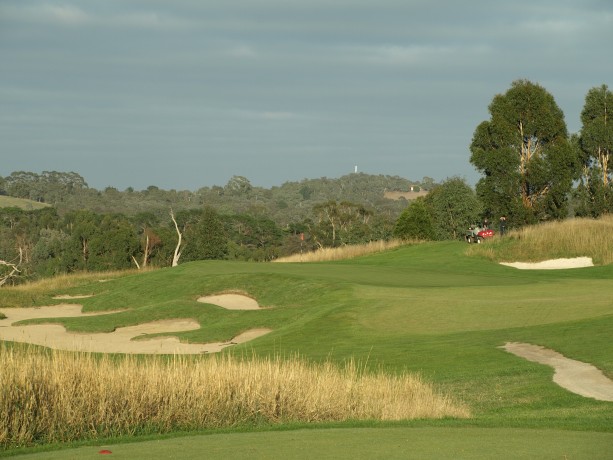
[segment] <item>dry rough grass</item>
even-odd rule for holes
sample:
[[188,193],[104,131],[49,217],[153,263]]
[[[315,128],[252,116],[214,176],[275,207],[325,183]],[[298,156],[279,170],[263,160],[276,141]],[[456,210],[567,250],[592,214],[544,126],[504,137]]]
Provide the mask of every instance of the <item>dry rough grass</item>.
[[392,249],[403,245],[419,243],[416,241],[411,241],[395,239],[388,241],[376,241],[358,245],[348,245],[332,248],[322,248],[309,252],[301,254],[294,254],[290,256],[284,257],[274,260],[274,262],[313,262],[330,261],[350,259],[361,256]]
[[52,277],[24,283],[13,286],[9,286],[3,289],[18,292],[26,291],[29,292],[50,292],[67,289],[94,280],[106,280],[132,273],[137,273],[137,269],[131,269],[127,270],[120,270],[101,272],[85,272],[57,275]]
[[41,351],[35,348],[2,346],[0,352],[0,447],[6,448],[38,443],[61,442],[92,438],[270,423],[339,421],[357,419],[392,420],[420,418],[469,417],[468,409],[435,392],[431,386],[412,375],[391,376],[382,374],[366,374],[353,362],[340,369],[329,363],[322,365],[308,364],[299,359],[259,359],[243,360],[227,356],[193,359],[177,356],[169,360],[158,358],[139,359],[132,357],[96,357],[86,354]]
[[510,232],[502,238],[496,238],[481,245],[473,245],[466,250],[468,255],[480,255],[496,261],[513,262],[517,261],[534,262],[551,259],[581,257],[591,257],[594,263],[600,265],[613,264],[613,216],[604,216],[598,219],[579,218],[550,222],[522,228]]
[[4,286],[1,288],[2,292],[2,307],[23,307],[35,305],[37,300],[40,301],[48,297],[49,294],[60,292],[64,292],[72,288],[96,281],[106,281],[138,272],[134,269],[128,270],[121,270],[101,272],[85,272],[59,275],[34,281],[31,281],[12,286]]

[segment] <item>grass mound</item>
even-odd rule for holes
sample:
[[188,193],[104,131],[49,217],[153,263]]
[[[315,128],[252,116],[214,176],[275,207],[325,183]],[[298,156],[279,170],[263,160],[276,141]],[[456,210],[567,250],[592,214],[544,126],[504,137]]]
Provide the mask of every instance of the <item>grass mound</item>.
[[496,238],[481,245],[475,245],[467,248],[467,255],[479,255],[498,262],[513,262],[517,261],[532,262],[558,258],[591,257],[594,263],[598,265],[605,265],[613,263],[613,216],[604,216],[598,219],[581,218],[550,222],[522,228],[510,232],[502,238]]
[[468,410],[436,392],[417,377],[408,374],[392,376],[381,373],[364,373],[352,360],[342,368],[329,363],[315,365],[296,358],[285,360],[277,358],[243,360],[229,356],[200,359],[191,359],[176,356],[169,360],[150,358],[143,360],[132,357],[114,358],[56,352],[47,353],[31,347],[13,347],[1,346],[0,359],[0,446],[9,447],[34,443],[63,442],[81,439],[188,430],[296,422],[321,422],[355,420],[397,420],[423,418],[469,417]]
[[3,286],[0,293],[1,307],[22,307],[48,305],[52,298],[54,293],[63,292],[83,285],[102,284],[102,282],[117,278],[121,278],[138,273],[134,268],[127,270],[118,270],[102,272],[85,272],[57,275],[52,277],[29,281],[12,286]]

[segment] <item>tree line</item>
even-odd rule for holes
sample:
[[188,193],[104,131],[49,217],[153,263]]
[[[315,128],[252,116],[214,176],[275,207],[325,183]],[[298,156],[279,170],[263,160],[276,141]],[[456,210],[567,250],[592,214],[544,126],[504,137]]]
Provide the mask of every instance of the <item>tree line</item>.
[[119,213],[97,213],[90,210],[69,211],[61,215],[54,206],[36,210],[25,210],[13,207],[0,208],[0,260],[5,262],[0,268],[0,281],[14,283],[71,272],[171,266],[176,263],[207,259],[228,260],[267,261],[301,251],[309,251],[317,248],[359,243],[391,238],[395,220],[384,213],[345,201],[330,200],[315,207],[314,217],[282,227],[265,215],[248,213],[223,213],[209,206],[175,212],[170,208],[164,218],[150,212],[129,216]]
[[[0,208],[0,262],[0,276],[11,274],[12,282],[83,270],[125,269],[129,267],[170,266],[179,252],[181,262],[204,259],[267,261],[282,256],[323,247],[358,243],[391,238],[395,221],[407,202],[385,199],[385,191],[404,191],[435,186],[434,180],[426,176],[420,183],[395,176],[350,174],[337,179],[321,178],[291,182],[269,189],[254,186],[244,176],[234,176],[223,186],[203,187],[195,191],[163,190],[153,185],[139,192],[130,187],[123,191],[110,187],[100,190],[89,187],[84,178],[73,172],[45,171],[41,174],[18,171],[0,179],[0,194],[45,203],[51,207],[36,211],[32,209]],[[177,249],[179,234],[183,242]],[[176,228],[170,213],[176,218]]]
[[244,176],[232,176],[226,184],[200,188],[194,191],[186,190],[164,190],[152,185],[141,191],[129,187],[122,191],[110,187],[100,190],[89,187],[84,179],[75,172],[44,171],[40,174],[30,172],[16,171],[5,177],[0,177],[0,194],[32,200],[54,206],[61,215],[70,211],[86,209],[99,213],[119,213],[132,216],[149,211],[161,218],[167,218],[169,207],[176,211],[198,209],[209,206],[224,214],[243,213],[266,215],[282,227],[316,217],[315,205],[330,200],[354,202],[369,208],[374,208],[396,215],[400,213],[406,203],[385,199],[384,191],[407,191],[413,188],[430,189],[435,183],[432,178],[425,177],[420,181],[412,181],[396,176],[355,173],[333,179],[325,177],[285,183],[268,189],[255,186]]

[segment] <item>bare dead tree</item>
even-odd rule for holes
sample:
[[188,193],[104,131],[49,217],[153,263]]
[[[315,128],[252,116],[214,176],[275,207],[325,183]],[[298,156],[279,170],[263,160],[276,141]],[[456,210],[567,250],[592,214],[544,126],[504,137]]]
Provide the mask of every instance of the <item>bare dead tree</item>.
[[170,213],[170,215],[173,222],[175,226],[176,231],[178,235],[178,241],[176,246],[174,252],[172,263],[172,267],[178,266],[180,257],[181,256],[181,252],[180,250],[182,242],[182,234],[180,230],[176,220],[173,212],[171,208]]
[[8,272],[0,276],[0,287],[7,283],[11,279],[17,276],[22,272],[18,269],[23,260],[23,252],[20,246],[19,251],[19,259],[17,263],[0,260],[0,265],[8,267]]
[[132,254],[132,259],[136,266],[139,271],[141,268],[140,264],[138,262],[134,256]]
[[[142,266],[142,268],[146,268],[148,262],[150,250],[150,243],[149,236],[145,231],[145,236],[146,238],[144,252]],[[137,268],[139,270],[141,269],[141,265],[134,256],[133,254],[131,257]]]
[[145,245],[142,264],[143,268],[147,268],[148,260],[150,256],[150,249],[151,251],[150,244],[150,239],[149,235],[145,230]]

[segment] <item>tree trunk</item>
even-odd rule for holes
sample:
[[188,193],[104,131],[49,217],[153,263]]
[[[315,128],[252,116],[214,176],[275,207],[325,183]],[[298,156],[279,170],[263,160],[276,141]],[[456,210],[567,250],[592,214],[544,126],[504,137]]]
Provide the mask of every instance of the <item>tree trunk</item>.
[[147,267],[150,250],[150,242],[149,235],[146,235],[146,241],[142,264],[143,268],[146,268]]
[[172,263],[172,267],[178,266],[181,253],[180,249],[182,241],[182,234],[179,229],[176,219],[175,219],[173,211],[171,209],[170,214],[171,218],[175,226],[176,231],[178,235],[178,241],[176,246],[174,252]]
[[605,149],[599,146],[598,156],[599,164],[601,168],[603,177],[603,184],[606,188],[609,182],[608,174],[609,160],[609,152]]

